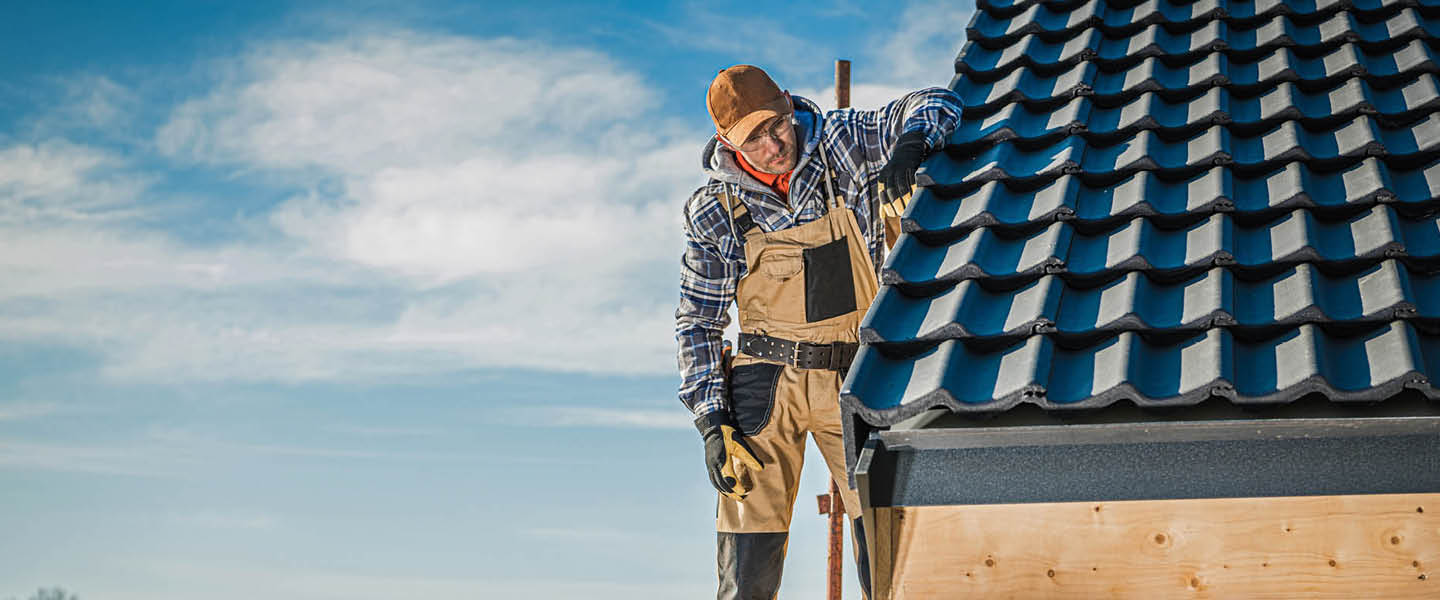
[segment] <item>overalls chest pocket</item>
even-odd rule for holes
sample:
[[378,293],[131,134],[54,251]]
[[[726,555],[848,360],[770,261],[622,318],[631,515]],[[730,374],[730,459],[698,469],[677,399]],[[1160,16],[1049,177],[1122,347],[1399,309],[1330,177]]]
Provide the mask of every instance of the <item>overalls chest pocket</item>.
[[777,323],[812,323],[856,311],[856,294],[850,253],[845,236],[814,246],[795,244],[773,244],[765,247],[755,256],[752,275],[742,281],[744,308]]
[[767,280],[776,284],[783,284],[800,274],[803,270],[803,258],[805,250],[797,247],[771,247],[764,250],[760,253],[755,270]]
[[804,295],[803,258],[804,248],[798,245],[752,240],[759,250],[751,259],[748,274],[739,282],[738,297],[744,321],[769,323],[771,327],[778,324],[804,322]]

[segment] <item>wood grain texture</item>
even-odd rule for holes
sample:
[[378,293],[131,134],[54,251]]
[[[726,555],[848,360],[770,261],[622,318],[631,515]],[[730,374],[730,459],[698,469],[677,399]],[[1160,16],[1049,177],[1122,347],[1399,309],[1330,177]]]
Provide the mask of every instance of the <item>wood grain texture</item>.
[[876,598],[899,600],[955,598],[1324,598],[1440,598],[1440,497],[1440,493],[1243,499],[1215,499],[876,508],[876,571]]

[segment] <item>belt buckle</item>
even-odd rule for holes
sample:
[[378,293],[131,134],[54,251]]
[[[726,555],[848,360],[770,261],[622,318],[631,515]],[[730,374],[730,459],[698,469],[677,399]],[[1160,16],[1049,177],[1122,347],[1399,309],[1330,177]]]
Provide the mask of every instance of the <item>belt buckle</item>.
[[792,342],[792,350],[789,362],[792,366],[800,367],[800,355],[801,345],[805,342],[797,342]]

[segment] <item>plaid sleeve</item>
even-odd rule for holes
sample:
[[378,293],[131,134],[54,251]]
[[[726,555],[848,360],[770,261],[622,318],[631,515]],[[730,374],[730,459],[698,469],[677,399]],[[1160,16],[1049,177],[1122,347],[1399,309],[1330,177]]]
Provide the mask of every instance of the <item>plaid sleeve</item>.
[[729,230],[729,221],[716,197],[702,189],[687,203],[685,219],[685,247],[681,260],[680,300],[675,314],[678,349],[677,360],[682,379],[678,393],[681,400],[698,418],[725,409],[725,384],[721,366],[722,334],[729,321],[727,310],[734,297],[737,284],[744,268],[743,249]]
[[901,135],[914,131],[923,132],[931,152],[942,148],[959,123],[963,105],[959,96],[949,89],[935,87],[909,93],[877,110],[870,111],[856,110],[851,113],[853,134],[863,150],[865,164],[862,168],[868,180],[873,179],[888,161],[894,145]]

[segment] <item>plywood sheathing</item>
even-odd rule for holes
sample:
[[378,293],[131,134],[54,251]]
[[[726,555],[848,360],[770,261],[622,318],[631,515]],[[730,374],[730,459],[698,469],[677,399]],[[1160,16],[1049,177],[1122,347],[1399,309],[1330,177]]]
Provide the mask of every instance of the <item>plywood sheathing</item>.
[[1212,499],[876,508],[876,598],[898,600],[954,598],[1322,598],[1440,598],[1440,493],[1245,499]]

